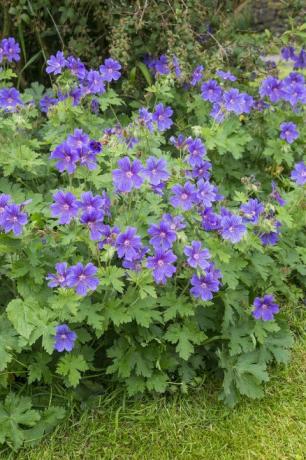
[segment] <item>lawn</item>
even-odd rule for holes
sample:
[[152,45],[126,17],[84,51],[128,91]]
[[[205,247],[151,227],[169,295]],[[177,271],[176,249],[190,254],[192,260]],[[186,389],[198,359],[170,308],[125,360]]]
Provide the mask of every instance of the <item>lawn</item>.
[[[59,426],[55,432],[36,448],[24,450],[17,456],[18,460],[51,459],[125,459],[171,460],[175,459],[236,460],[260,459],[269,460],[303,459],[306,448],[305,438],[306,430],[305,386],[306,354],[305,344],[299,343],[295,348],[291,364],[275,372],[266,388],[266,397],[260,401],[245,401],[232,411],[218,402],[216,391],[205,387],[186,396],[167,399],[163,397],[149,402],[127,402],[119,394],[110,394],[102,400],[95,412],[85,413],[80,418],[77,414],[65,425]],[[7,452],[2,458],[10,458]]]

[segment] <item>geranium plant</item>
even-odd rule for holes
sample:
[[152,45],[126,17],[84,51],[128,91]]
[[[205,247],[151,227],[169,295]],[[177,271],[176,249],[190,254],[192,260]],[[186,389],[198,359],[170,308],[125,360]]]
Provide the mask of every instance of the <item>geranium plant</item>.
[[[11,85],[15,76],[10,67],[12,61],[18,61],[20,49],[12,37],[1,41],[0,137],[1,141],[0,162],[0,229],[1,264],[0,381],[4,401],[0,405],[0,440],[17,449],[25,441],[38,438],[64,416],[57,394],[62,391],[77,399],[91,395],[90,378],[101,391],[109,380],[126,386],[129,393],[186,391],[199,383],[205,372],[216,372],[223,377],[222,399],[229,405],[235,404],[240,393],[256,399],[263,394],[262,383],[269,379],[268,366],[274,361],[282,363],[288,360],[292,339],[286,315],[287,304],[296,309],[303,298],[302,278],[305,274],[305,236],[304,232],[306,167],[303,157],[304,125],[306,93],[301,52],[292,55],[294,68],[282,77],[268,74],[254,80],[219,69],[197,66],[187,82],[180,74],[178,60],[165,56],[147,62],[156,80],[143,94],[143,100],[125,101],[120,98],[121,65],[109,57],[98,69],[87,69],[79,58],[59,52],[49,58],[46,69],[53,86],[47,90],[35,83],[22,94]],[[30,408],[42,386],[50,405],[45,411]]]

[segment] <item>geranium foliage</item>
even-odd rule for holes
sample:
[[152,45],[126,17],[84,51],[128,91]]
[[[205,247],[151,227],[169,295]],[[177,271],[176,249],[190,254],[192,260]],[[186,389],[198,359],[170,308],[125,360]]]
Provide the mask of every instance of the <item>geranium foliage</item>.
[[[41,436],[63,416],[58,393],[77,400],[99,393],[108,382],[126,386],[129,393],[185,391],[197,384],[206,371],[223,377],[222,400],[234,406],[240,394],[256,399],[263,394],[263,383],[269,379],[269,363],[287,363],[292,340],[285,314],[288,303],[294,308],[302,301],[305,271],[305,161],[304,157],[306,90],[304,76],[305,59],[304,50],[291,53],[292,67],[251,77],[211,66],[197,66],[187,80],[181,75],[178,60],[165,56],[147,61],[154,83],[146,89],[140,101],[120,97],[121,65],[110,57],[96,69],[89,69],[76,57],[59,52],[48,60],[46,69],[53,86],[47,90],[35,83],[21,94],[14,86],[15,74],[11,68],[19,58],[20,48],[13,39],[4,39],[0,46],[1,73],[0,104],[0,230],[1,267],[0,378],[3,400],[0,404],[0,443],[8,442],[14,449]],[[46,401],[50,406],[44,411],[39,409]]]

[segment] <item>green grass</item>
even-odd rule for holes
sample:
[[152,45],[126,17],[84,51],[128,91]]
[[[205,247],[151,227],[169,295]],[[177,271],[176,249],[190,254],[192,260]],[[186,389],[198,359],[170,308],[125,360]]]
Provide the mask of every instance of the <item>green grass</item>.
[[202,388],[187,396],[167,398],[162,397],[150,402],[129,402],[117,395],[111,394],[104,398],[95,412],[85,413],[80,417],[76,415],[68,422],[60,427],[35,448],[25,449],[17,456],[18,460],[51,460],[59,458],[63,460],[90,459],[124,460],[128,459],[157,460],[173,460],[177,459],[192,460],[247,460],[251,459],[268,460],[304,459],[306,449],[305,434],[306,415],[304,382],[306,366],[306,348],[301,343],[296,346],[291,364],[274,372],[271,381],[267,386],[265,398],[259,401],[244,401],[232,411],[218,402],[216,390]]

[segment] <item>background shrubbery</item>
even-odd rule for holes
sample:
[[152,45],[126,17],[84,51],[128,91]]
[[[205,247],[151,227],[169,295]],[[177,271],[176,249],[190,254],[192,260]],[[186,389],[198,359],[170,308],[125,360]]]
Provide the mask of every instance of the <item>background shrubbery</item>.
[[[0,380],[2,400],[0,407],[0,442],[16,447],[39,438],[64,417],[64,408],[70,400],[89,401],[119,382],[127,387],[129,396],[145,392],[185,392],[201,383],[207,373],[223,380],[222,399],[229,405],[235,404],[240,394],[255,398],[262,396],[262,383],[268,381],[271,362],[287,363],[293,338],[288,326],[298,332],[303,302],[305,267],[305,196],[304,179],[305,109],[305,56],[301,46],[306,36],[303,25],[274,40],[268,31],[258,39],[232,35],[223,41],[224,30],[214,33],[209,21],[210,5],[203,7],[202,2],[176,2],[182,14],[170,3],[143,5],[122,18],[118,4],[115,13],[110,2],[105,13],[103,1],[91,6],[82,1],[72,10],[68,3],[53,14],[54,5],[24,2],[6,3],[4,27],[15,27],[13,17],[22,19],[17,30],[21,48],[13,41],[1,41],[0,105],[1,229]],[[112,24],[97,44],[100,7]],[[82,7],[84,11],[73,36],[57,24],[76,21]],[[24,25],[37,14],[40,19],[31,33]],[[50,57],[58,48],[54,37],[65,43],[64,51]],[[279,63],[263,56],[267,46]],[[295,44],[296,50],[286,47],[279,58],[280,45]],[[201,242],[200,263],[191,255],[198,250]],[[154,18],[161,30],[150,29]],[[119,58],[122,65],[101,56]],[[162,15],[166,23],[156,21],[156,15]],[[48,66],[41,65],[44,53]],[[119,47],[115,34],[123,40]],[[100,41],[106,43],[102,53]]]

